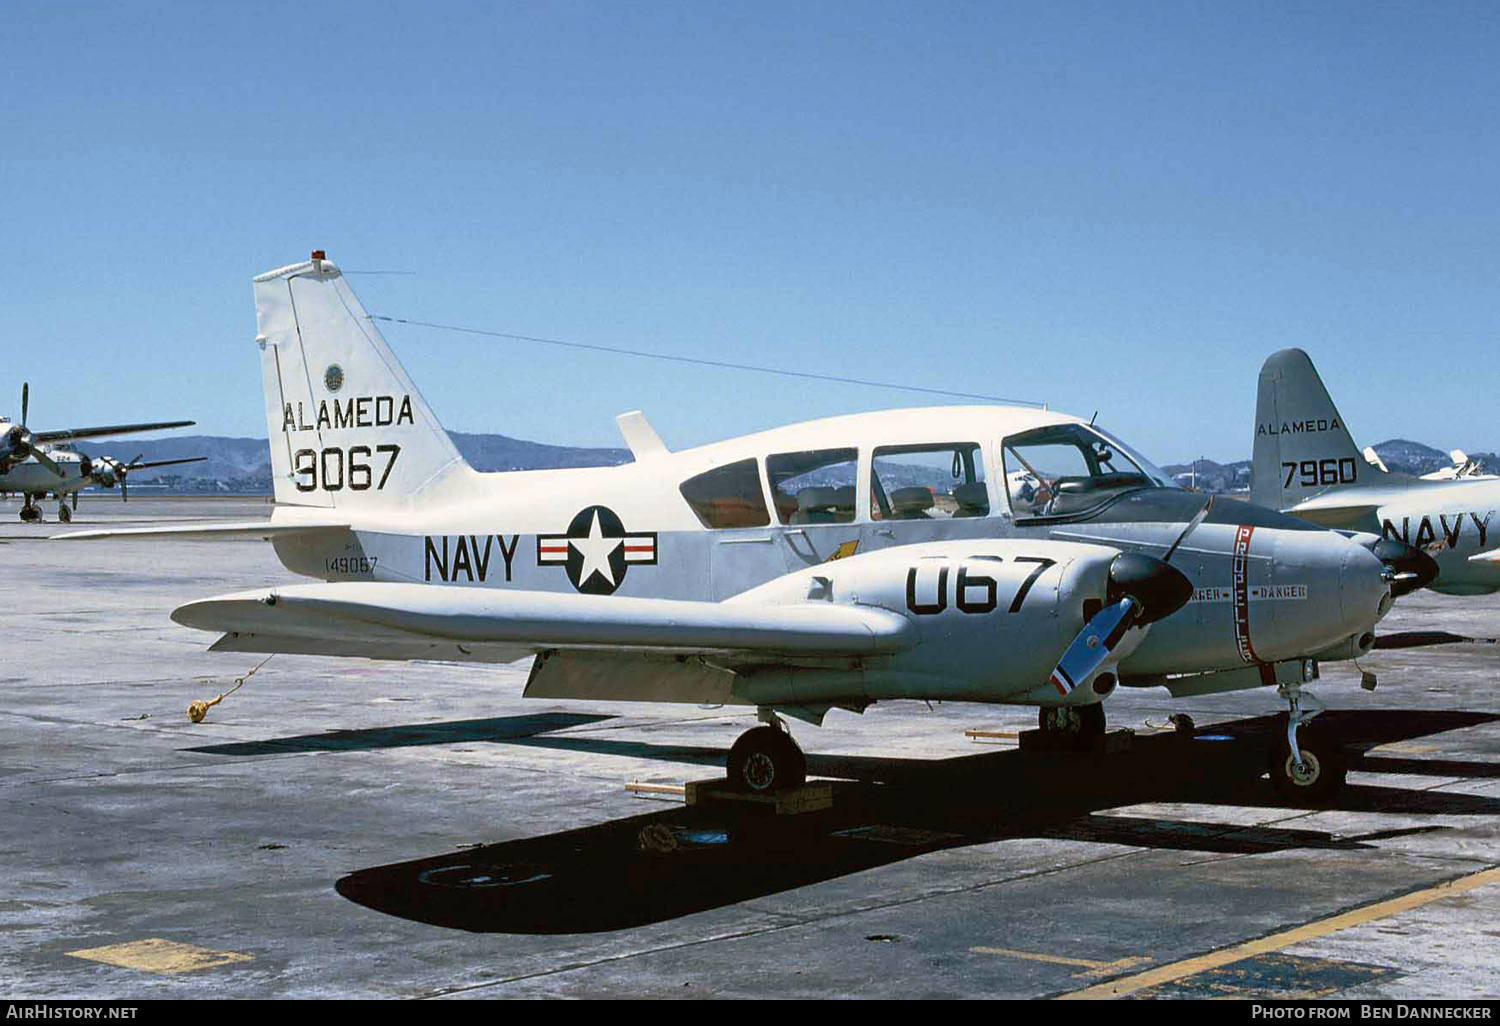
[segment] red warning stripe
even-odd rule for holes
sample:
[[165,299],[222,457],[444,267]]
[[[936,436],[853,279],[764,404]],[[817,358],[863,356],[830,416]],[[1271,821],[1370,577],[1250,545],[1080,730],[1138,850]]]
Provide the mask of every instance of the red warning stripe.
[[1232,568],[1233,615],[1236,643],[1240,657],[1247,663],[1257,663],[1261,661],[1255,652],[1251,643],[1249,618],[1248,553],[1254,529],[1252,525],[1237,525],[1232,558]]

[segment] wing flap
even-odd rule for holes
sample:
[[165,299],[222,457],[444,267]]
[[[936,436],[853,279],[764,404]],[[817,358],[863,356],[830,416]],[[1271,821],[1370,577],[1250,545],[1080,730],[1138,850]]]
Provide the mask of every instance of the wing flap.
[[173,611],[172,618],[185,626],[225,633],[256,634],[329,643],[385,645],[459,643],[521,646],[532,651],[555,648],[695,654],[751,653],[774,657],[823,656],[852,657],[894,654],[916,643],[916,627],[904,616],[880,608],[823,603],[762,607],[694,601],[579,595],[395,583],[322,583],[245,592],[189,603]]
[[568,651],[545,653],[534,662],[523,696],[527,698],[575,699],[599,701],[637,701],[728,705],[751,704],[733,695],[731,688],[736,675],[696,660],[680,660],[666,655]]

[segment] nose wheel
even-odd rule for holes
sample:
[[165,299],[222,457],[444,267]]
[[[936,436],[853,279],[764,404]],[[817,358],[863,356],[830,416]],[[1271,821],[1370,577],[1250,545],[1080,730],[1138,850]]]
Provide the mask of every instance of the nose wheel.
[[[1280,794],[1292,800],[1320,802],[1328,800],[1342,788],[1347,778],[1347,760],[1335,735],[1331,731],[1305,726],[1323,709],[1310,692],[1305,692],[1297,685],[1281,685],[1278,693],[1289,702],[1286,736],[1272,747],[1269,769],[1272,784]],[[1316,708],[1303,708],[1308,703]]]
[[799,786],[806,782],[806,758],[780,719],[769,713],[771,723],[755,728],[742,735],[731,748],[726,765],[728,780],[732,787],[754,794],[772,794]]

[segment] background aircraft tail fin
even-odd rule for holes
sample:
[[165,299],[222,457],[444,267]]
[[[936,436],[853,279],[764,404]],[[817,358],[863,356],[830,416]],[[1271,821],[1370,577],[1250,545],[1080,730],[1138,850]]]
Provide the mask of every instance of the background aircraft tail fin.
[[473,474],[334,264],[316,251],[312,260],[264,274],[253,280],[275,495],[277,503],[336,508],[393,508],[433,499],[459,486]]
[[1275,509],[1286,509],[1326,490],[1379,476],[1383,472],[1367,462],[1351,436],[1310,358],[1300,349],[1284,349],[1267,358],[1259,377],[1252,468],[1251,501]]

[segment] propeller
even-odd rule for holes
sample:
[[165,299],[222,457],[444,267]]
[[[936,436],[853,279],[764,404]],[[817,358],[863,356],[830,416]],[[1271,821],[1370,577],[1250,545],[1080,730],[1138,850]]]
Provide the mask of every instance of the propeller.
[[1117,556],[1110,566],[1107,598],[1103,609],[1093,615],[1064,652],[1049,677],[1049,682],[1065,697],[1099,671],[1110,658],[1128,630],[1134,626],[1143,626],[1168,616],[1182,607],[1193,594],[1193,584],[1186,576],[1163,560],[1137,553],[1126,552]]
[[122,503],[128,503],[128,475],[129,471],[136,468],[139,464],[144,454],[139,452],[129,463],[120,469],[120,484],[122,496]]
[[128,502],[128,476],[130,471],[204,461],[208,457],[194,457],[145,462],[142,461],[143,453],[139,453],[129,463],[122,463],[113,457],[101,456],[94,462],[91,477],[96,485],[106,488],[112,488],[118,483],[121,489],[122,501]]
[[29,408],[29,383],[23,382],[21,423],[17,425],[13,425],[4,437],[5,452],[1,456],[11,456],[17,463],[31,457],[58,477],[65,477],[64,473],[57,464],[33,442],[31,433],[26,426]]
[[1370,551],[1391,571],[1391,594],[1393,598],[1398,598],[1427,586],[1438,576],[1440,568],[1437,563],[1429,554],[1418,548],[1393,537],[1382,537],[1370,547]]

